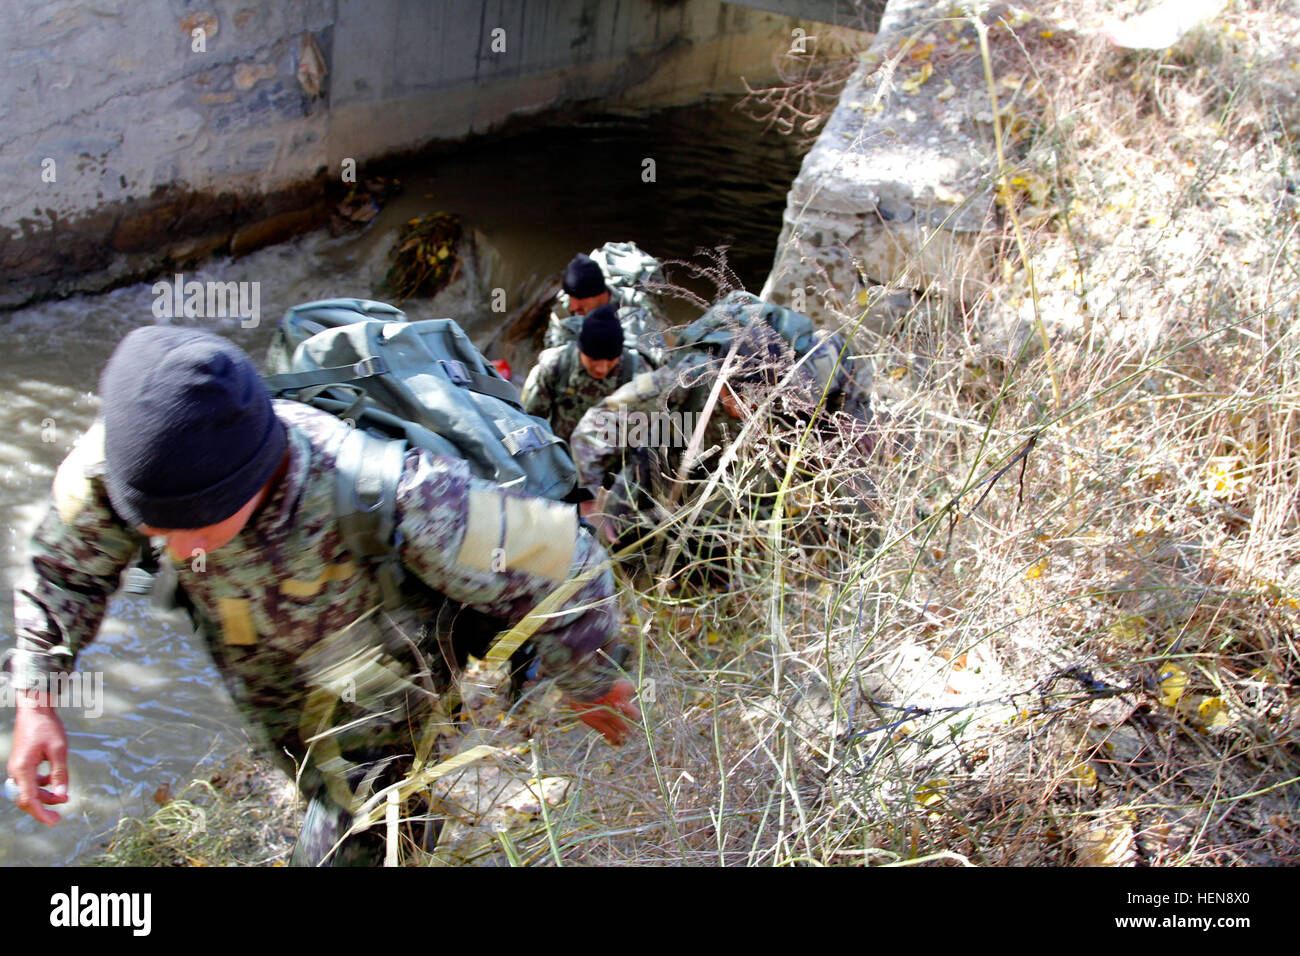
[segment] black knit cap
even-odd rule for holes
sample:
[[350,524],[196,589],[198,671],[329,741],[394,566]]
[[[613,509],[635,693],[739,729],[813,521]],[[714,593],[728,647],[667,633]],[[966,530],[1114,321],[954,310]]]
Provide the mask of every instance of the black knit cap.
[[580,253],[573,258],[564,271],[562,286],[565,292],[571,297],[584,299],[601,295],[608,291],[603,274],[598,264],[587,255]]
[[130,524],[173,530],[202,528],[224,521],[249,502],[272,475],[286,452],[287,436],[253,363],[239,347],[216,335],[185,328],[151,326],[134,330],[119,343],[101,375],[100,390],[105,427],[106,487],[115,511]]
[[579,337],[579,350],[591,359],[604,360],[620,358],[623,350],[624,333],[615,308],[611,305],[603,305],[586,314]]

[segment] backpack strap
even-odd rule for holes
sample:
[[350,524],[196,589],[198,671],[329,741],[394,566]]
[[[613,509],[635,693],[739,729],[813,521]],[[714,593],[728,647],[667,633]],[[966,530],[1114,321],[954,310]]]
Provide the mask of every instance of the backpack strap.
[[553,445],[563,443],[561,439],[548,430],[540,428],[535,423],[512,430],[510,419],[498,419],[493,422],[501,434],[501,443],[512,457],[517,457],[523,454]]
[[[406,450],[406,441],[378,438],[360,429],[352,429],[345,437],[336,458],[336,496],[340,531],[349,549],[377,571],[385,608],[392,612],[402,607],[405,571],[401,563],[395,521],[397,486],[403,473]],[[512,641],[505,639],[523,627],[522,623],[503,632],[496,624],[483,631],[481,624],[474,636],[488,646],[485,656],[494,661],[505,661],[515,653],[531,633],[519,635]],[[451,622],[452,636],[465,609],[461,608]],[[474,613],[472,621],[485,616]]]
[[469,388],[480,393],[492,396],[511,404],[518,408],[522,408],[519,392],[515,386],[503,379],[477,372],[458,360],[450,360],[438,359],[439,363],[450,380],[456,385]]
[[[371,356],[350,365],[323,368],[312,371],[271,375],[264,378],[267,387],[274,394],[316,387],[347,384],[387,374],[390,368],[381,356]],[[518,391],[508,381],[475,371],[459,360],[437,359],[447,377],[453,384],[494,397],[522,408]]]
[[404,574],[398,552],[395,519],[397,486],[403,472],[406,449],[405,440],[384,440],[357,429],[346,434],[336,459],[337,481],[336,489],[339,529],[350,551],[376,568],[385,606],[394,610],[402,605],[401,584]]
[[389,371],[387,363],[380,356],[373,356],[349,365],[323,368],[305,372],[287,373],[265,376],[264,381],[268,389],[274,394],[322,386],[348,384],[368,378],[385,374]]

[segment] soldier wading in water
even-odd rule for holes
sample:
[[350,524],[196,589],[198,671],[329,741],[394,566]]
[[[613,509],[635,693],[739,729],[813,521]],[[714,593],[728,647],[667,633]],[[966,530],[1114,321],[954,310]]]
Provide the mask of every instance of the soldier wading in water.
[[67,802],[67,737],[46,693],[49,673],[71,669],[79,652],[94,639],[120,576],[151,536],[163,537],[178,569],[181,590],[233,695],[284,769],[297,773],[310,807],[293,861],[372,864],[382,859],[382,840],[368,831],[345,838],[360,798],[400,778],[413,753],[412,728],[427,722],[449,680],[449,638],[462,630],[492,632],[518,621],[561,583],[590,570],[591,575],[535,633],[542,671],[555,677],[579,717],[615,744],[622,741],[637,713],[632,688],[611,663],[620,616],[605,552],[568,506],[517,493],[473,477],[464,461],[408,450],[396,491],[396,541],[411,597],[399,614],[387,614],[372,568],[348,550],[338,524],[336,456],[349,426],[325,413],[294,402],[272,401],[246,354],[220,337],[188,329],[150,326],[130,333],[112,354],[101,379],[102,415],[58,469],[51,508],[33,537],[31,564],[15,595],[16,652],[11,656],[12,678],[20,697],[8,766],[23,811],[51,826],[60,818],[47,805]]

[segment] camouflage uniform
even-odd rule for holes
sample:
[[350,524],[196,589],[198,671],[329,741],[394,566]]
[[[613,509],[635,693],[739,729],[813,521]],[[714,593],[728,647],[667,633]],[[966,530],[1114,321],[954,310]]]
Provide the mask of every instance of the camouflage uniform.
[[[611,516],[622,543],[630,543],[674,516],[668,509],[689,500],[694,510],[684,547],[716,581],[722,561],[734,549],[738,517],[747,525],[770,518],[775,496],[791,466],[803,495],[821,506],[801,519],[800,533],[825,542],[828,533],[839,537],[841,546],[871,522],[872,489],[863,469],[843,467],[870,449],[869,422],[870,366],[848,355],[843,336],[814,328],[808,317],[765,304],[755,296],[739,291],[727,295],[676,336],[682,355],[676,363],[633,380],[586,413],[569,440],[580,485],[593,491],[601,484],[611,485],[604,511]],[[650,450],[630,432],[631,416],[666,412],[702,412],[725,353],[737,348],[734,382],[757,381],[780,385],[769,401],[759,404],[767,418],[750,429],[751,445],[733,458],[725,485],[715,484],[708,500],[700,500],[706,478],[717,471],[722,450],[729,448],[744,426],[716,404],[688,474],[680,467],[696,421],[666,442],[668,449]],[[783,515],[805,510],[801,502],[790,499]],[[812,423],[814,440],[805,444],[801,437]],[[801,446],[797,460],[790,461],[791,442]],[[802,355],[793,369],[797,347]]]
[[[827,411],[844,411],[866,423],[871,417],[869,396],[872,390],[872,368],[867,360],[853,357],[842,334],[817,328],[801,342],[801,368],[812,378],[805,382],[815,400],[825,391]],[[766,313],[773,312],[788,344],[796,344],[790,341],[788,321],[812,323],[806,317],[787,309],[773,306],[746,292],[734,291],[713,304],[701,319],[684,330],[678,340],[683,342],[718,341],[708,333],[721,331],[728,339],[735,329],[766,324],[761,317]]]
[[[639,375],[586,412],[569,441],[578,473],[578,485],[594,492],[612,480],[607,510],[626,531],[628,521],[654,522],[665,517],[655,504],[668,498],[690,441],[713,384],[716,361],[701,352],[687,352],[678,362]],[[720,450],[728,446],[741,427],[716,403],[701,442],[690,477],[698,478],[716,466]],[[658,413],[658,428],[650,429],[645,423]]]
[[[734,522],[739,516],[751,521],[767,518],[788,466],[791,440],[812,420],[819,422],[818,439],[801,453],[800,482],[808,483],[827,449],[834,448],[836,427],[842,426],[841,413],[822,414],[813,419],[818,389],[813,374],[800,370],[762,408],[767,418],[749,432],[754,446],[730,463],[731,478],[725,486],[742,491],[739,498],[718,485],[707,500],[699,501],[707,478],[718,469],[721,454],[735,442],[746,422],[735,420],[717,403],[704,430],[692,468],[682,474],[683,457],[715,379],[721,360],[690,350],[675,364],[638,377],[590,410],[576,428],[570,442],[580,485],[591,490],[608,483],[610,492],[605,507],[626,544],[672,516],[667,507],[688,502],[699,507],[685,544],[685,559],[701,562],[700,570],[721,581],[720,568],[734,544]],[[675,422],[657,433],[659,447],[650,448],[631,426],[635,416],[661,412],[697,413],[678,430]],[[858,507],[850,502],[865,499],[853,481],[828,474],[822,484],[835,487],[827,500],[840,510]],[[823,517],[840,524],[829,510]],[[834,419],[840,424],[828,429],[823,426]],[[674,501],[674,488],[680,480],[681,486]]]
[[587,409],[606,397],[650,366],[635,350],[625,348],[618,367],[603,379],[593,378],[582,365],[576,341],[568,345],[544,350],[530,372],[522,391],[523,411],[549,421],[555,434],[567,440]]
[[[323,412],[289,401],[273,404],[288,433],[288,471],[246,527],[226,547],[178,567],[180,583],[236,701],[264,732],[273,752],[304,764],[301,786],[307,793],[329,793],[341,814],[360,797],[363,777],[373,786],[382,770],[390,781],[414,748],[416,720],[437,713],[438,692],[447,685],[445,633],[460,621],[517,622],[562,581],[607,560],[589,532],[580,531],[572,508],[518,494],[472,477],[465,462],[409,451],[397,495],[397,536],[403,568],[425,588],[412,589],[412,606],[397,614],[385,614],[377,578],[349,552],[337,526],[335,455],[349,427]],[[79,651],[93,641],[120,574],[147,540],[113,513],[103,482],[103,430],[97,424],[63,463],[55,477],[53,505],[33,538],[31,568],[15,593],[14,681],[31,687],[33,675],[71,667]],[[544,621],[535,636],[542,669],[577,700],[593,700],[607,693],[617,676],[596,652],[613,646],[620,625],[611,571],[603,566],[567,602],[575,610]],[[343,732],[308,743],[312,737],[339,727]]]

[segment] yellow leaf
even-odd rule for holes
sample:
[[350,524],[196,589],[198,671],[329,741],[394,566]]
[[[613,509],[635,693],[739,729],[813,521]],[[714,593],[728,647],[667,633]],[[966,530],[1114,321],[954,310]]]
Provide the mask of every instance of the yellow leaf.
[[1091,789],[1097,787],[1098,779],[1095,769],[1086,763],[1078,765],[1072,769],[1071,773],[1077,782],[1087,788]]
[[906,367],[897,367],[889,372],[887,377],[892,381],[897,382],[902,380],[907,376],[909,369]]
[[928,80],[933,73],[933,67],[929,62],[925,62],[917,73],[905,80],[900,86],[901,91],[905,93],[913,93],[923,84]]
[[1026,580],[1034,580],[1040,577],[1048,564],[1048,557],[1044,556],[1029,567],[1025,573]]
[[1050,187],[1044,178],[1029,170],[1012,178],[1009,184],[1011,188],[1025,195],[1035,204],[1041,204],[1046,200]]
[[1196,709],[1198,721],[1209,730],[1227,726],[1231,723],[1227,707],[1221,698],[1217,696],[1205,697],[1199,702]]
[[1098,824],[1085,829],[1078,838],[1077,862],[1084,866],[1120,866],[1132,862],[1134,834],[1131,826],[1126,823],[1115,825]]
[[437,257],[440,260],[445,260],[450,254],[450,250],[444,246],[438,250]]
[[1235,457],[1211,458],[1204,471],[1206,488],[1213,497],[1221,499],[1226,498],[1249,485],[1250,480],[1240,459]]
[[1171,664],[1162,670],[1159,676],[1160,703],[1170,707],[1176,706],[1188,684],[1188,674],[1178,666]]
[[867,304],[869,296],[867,290],[864,288],[857,293],[857,304],[860,306],[864,306]]
[[1110,626],[1109,631],[1115,638],[1123,642],[1136,642],[1142,635],[1145,622],[1142,618],[1130,618],[1116,622]]
[[922,784],[915,792],[916,801],[923,807],[933,807],[942,802],[942,790],[948,786],[948,782],[942,778],[936,778]]

